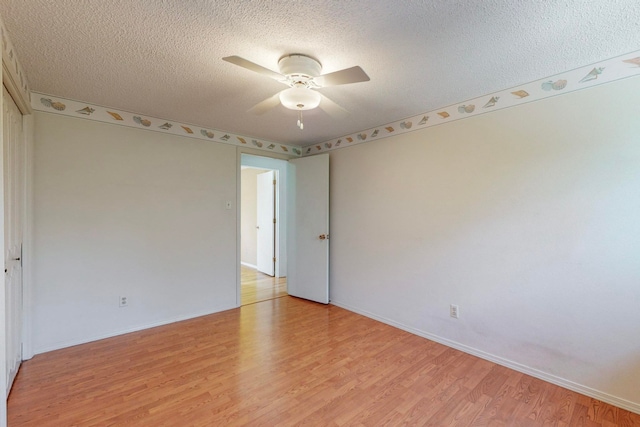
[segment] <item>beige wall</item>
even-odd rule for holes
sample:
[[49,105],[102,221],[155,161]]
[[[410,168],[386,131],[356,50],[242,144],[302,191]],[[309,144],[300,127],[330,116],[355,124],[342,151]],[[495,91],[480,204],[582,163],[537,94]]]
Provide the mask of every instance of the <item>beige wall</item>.
[[[640,190],[640,76],[391,138],[331,152],[331,299],[334,303],[551,380],[555,380],[640,411]],[[449,318],[449,304],[460,306],[460,319]]]
[[[236,147],[45,113],[35,113],[35,242],[33,339],[36,353],[129,331],[236,307]],[[129,298],[129,307],[118,308],[118,298],[123,295]],[[225,209],[225,201],[232,201],[232,210]]]
[[257,175],[266,171],[259,169],[244,168],[241,172],[241,261],[254,266],[257,266]]

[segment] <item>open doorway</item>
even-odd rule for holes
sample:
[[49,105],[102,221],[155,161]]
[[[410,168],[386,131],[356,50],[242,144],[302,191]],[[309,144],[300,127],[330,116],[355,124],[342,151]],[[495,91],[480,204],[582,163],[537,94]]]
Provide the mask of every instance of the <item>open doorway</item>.
[[287,295],[286,272],[286,161],[243,154],[241,161],[241,199],[240,208],[241,226],[240,230],[241,240],[240,293],[241,305],[245,305],[276,298]]

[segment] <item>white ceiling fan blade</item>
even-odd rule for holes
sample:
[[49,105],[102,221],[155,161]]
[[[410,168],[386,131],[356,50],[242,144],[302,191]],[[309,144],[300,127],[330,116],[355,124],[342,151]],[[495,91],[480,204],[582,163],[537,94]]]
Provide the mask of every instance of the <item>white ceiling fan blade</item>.
[[281,74],[276,72],[257,64],[247,60],[238,56],[231,56],[222,58],[225,61],[244,68],[266,76],[281,82],[287,78]]
[[319,76],[314,78],[314,81],[322,87],[333,86],[361,82],[370,81],[369,77],[360,66],[356,66]]
[[320,108],[333,118],[340,119],[347,117],[350,113],[348,111],[334,102],[324,95],[321,94],[321,101],[319,105]]
[[266,112],[280,104],[280,97],[279,99],[280,92],[260,102],[247,111],[249,112],[258,115],[264,114]]

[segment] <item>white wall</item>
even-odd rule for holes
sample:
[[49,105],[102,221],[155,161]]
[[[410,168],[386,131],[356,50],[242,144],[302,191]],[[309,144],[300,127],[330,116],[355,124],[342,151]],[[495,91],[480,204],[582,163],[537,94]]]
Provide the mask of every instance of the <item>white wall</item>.
[[257,267],[257,175],[266,171],[259,169],[244,168],[241,172],[241,262]]
[[[35,113],[35,164],[34,189],[35,253],[33,301],[33,338],[36,353],[145,327],[236,307],[236,147],[198,141],[165,134],[43,113]],[[120,295],[129,297],[129,307],[118,308]],[[226,211],[224,203],[231,200],[233,209]]]
[[[535,374],[640,411],[640,129],[640,77],[625,80],[436,127],[331,152],[331,300],[337,304]],[[449,318],[450,303],[460,305],[460,320]]]

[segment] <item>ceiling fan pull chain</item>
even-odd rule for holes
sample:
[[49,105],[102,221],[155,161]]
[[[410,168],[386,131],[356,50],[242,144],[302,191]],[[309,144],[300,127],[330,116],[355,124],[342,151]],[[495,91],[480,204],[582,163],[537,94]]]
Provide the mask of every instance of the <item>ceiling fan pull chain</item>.
[[298,120],[297,124],[301,131],[304,127],[302,115],[302,110],[299,110],[298,113]]

